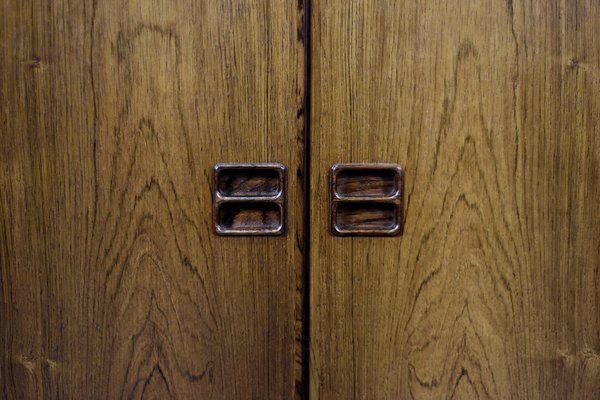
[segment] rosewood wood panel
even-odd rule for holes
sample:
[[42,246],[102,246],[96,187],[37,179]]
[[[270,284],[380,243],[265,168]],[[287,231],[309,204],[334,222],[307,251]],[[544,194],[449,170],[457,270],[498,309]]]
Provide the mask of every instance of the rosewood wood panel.
[[[227,1],[22,0],[0,2],[0,399],[116,399],[120,398],[293,399],[300,376],[300,299],[303,239],[301,209],[304,76],[303,2]],[[219,237],[213,233],[211,175],[217,162],[281,162],[289,168],[288,233],[279,237]]]
[[[600,399],[600,3],[596,1],[487,0],[479,1],[313,0],[311,16],[311,239],[310,276],[311,354],[310,385],[311,399]],[[328,230],[328,171],[334,163],[397,162],[405,169],[405,223],[402,237],[333,237]]]

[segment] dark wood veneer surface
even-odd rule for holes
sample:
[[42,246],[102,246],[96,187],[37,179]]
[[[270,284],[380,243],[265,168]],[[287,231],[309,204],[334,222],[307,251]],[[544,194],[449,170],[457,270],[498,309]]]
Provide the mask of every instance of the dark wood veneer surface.
[[[0,2],[0,399],[295,399],[302,376],[301,328],[303,244],[301,175],[294,173],[303,169],[304,74],[303,2],[267,2],[263,1],[21,0]],[[270,162],[277,160],[295,172],[289,175],[288,235],[275,237],[220,237],[213,232],[211,169],[216,162]],[[228,181],[223,190],[236,186],[248,192],[258,189],[251,181]],[[227,220],[234,225],[240,221],[235,216]],[[271,182],[260,190],[272,189]]]
[[[311,113],[310,276],[311,400],[468,399],[600,399],[600,50],[600,2],[596,0],[565,1],[545,0],[421,0],[417,1],[311,0]],[[379,163],[400,163],[405,169],[405,218],[403,235],[394,237],[334,237],[329,231],[329,170],[334,163]]]

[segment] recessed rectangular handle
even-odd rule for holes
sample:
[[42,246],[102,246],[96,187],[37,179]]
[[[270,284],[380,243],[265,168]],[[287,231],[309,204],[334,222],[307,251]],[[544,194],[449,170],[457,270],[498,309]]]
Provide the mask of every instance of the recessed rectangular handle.
[[285,232],[286,212],[286,170],[283,165],[275,163],[267,164],[216,164],[213,170],[213,219],[215,232],[220,235],[281,235]]
[[330,208],[331,230],[333,234],[340,236],[395,236],[401,234],[403,230],[403,181],[404,175],[402,167],[396,164],[336,164],[330,170]]

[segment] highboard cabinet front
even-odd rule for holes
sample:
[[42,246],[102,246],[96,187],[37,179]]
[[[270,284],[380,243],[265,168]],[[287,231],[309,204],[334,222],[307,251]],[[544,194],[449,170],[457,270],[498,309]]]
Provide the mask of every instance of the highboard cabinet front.
[[409,399],[600,399],[600,2],[593,0],[0,0],[0,400],[30,399],[400,400]]

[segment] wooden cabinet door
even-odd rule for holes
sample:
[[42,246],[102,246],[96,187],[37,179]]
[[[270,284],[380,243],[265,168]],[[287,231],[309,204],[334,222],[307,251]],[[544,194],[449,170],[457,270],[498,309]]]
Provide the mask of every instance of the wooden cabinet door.
[[[311,15],[311,128],[310,387],[311,399],[600,399],[600,5],[599,1],[486,0],[482,1],[313,0]],[[334,237],[329,233],[328,170],[336,162],[392,162],[405,166],[405,224],[403,237]]]
[[[298,284],[302,266],[301,179],[303,148],[304,58],[302,3],[252,1],[123,1],[25,0],[0,3],[0,399],[192,398],[205,399],[293,399],[299,371],[296,361]],[[281,162],[289,168],[287,235],[273,237],[220,237],[213,234],[211,175],[216,162]]]

